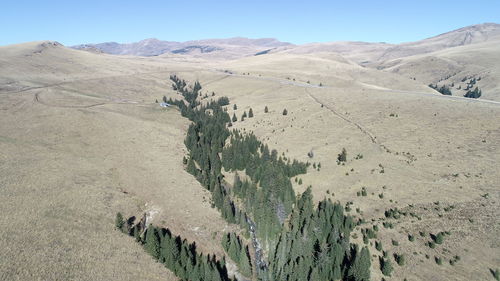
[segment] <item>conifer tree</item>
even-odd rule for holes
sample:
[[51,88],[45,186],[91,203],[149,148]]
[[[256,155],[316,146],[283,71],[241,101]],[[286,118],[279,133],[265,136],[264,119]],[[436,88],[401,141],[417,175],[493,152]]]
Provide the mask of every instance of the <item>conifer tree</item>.
[[237,105],[235,103],[233,106],[233,110],[237,110]]
[[288,112],[286,108],[284,109],[282,114],[285,116],[289,113]]
[[233,113],[232,122],[236,122],[237,121],[237,117],[236,117],[235,113]]
[[389,259],[384,259],[382,258],[380,259],[381,263],[381,272],[386,276],[391,276],[393,269],[392,265]]
[[146,246],[146,251],[156,259],[159,259],[160,253],[160,243],[159,238],[157,234],[157,232],[154,226],[150,225],[147,230],[146,237],[146,241],[145,248]]
[[251,276],[252,274],[252,267],[248,254],[248,247],[246,246],[242,246],[241,249],[240,257],[239,268],[242,274],[246,276]]
[[119,211],[116,215],[115,222],[115,226],[117,229],[122,230],[123,227],[125,222],[121,213]]
[[253,111],[251,107],[249,110],[248,117],[251,118],[254,116],[253,113]]
[[266,104],[264,111],[266,113],[268,113],[268,108]]
[[352,281],[369,281],[370,279],[370,266],[371,268],[370,254],[368,249],[365,245],[360,252],[356,254],[354,261],[349,270],[348,274]]

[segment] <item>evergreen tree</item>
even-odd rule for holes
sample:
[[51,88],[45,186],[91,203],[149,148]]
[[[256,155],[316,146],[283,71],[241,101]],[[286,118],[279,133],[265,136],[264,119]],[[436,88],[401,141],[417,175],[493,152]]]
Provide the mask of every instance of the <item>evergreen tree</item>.
[[264,111],[266,113],[268,113],[268,108],[266,104]]
[[288,112],[286,108],[284,109],[282,114],[285,116],[289,113]]
[[237,105],[235,103],[233,106],[233,110],[237,110]]
[[243,246],[241,249],[240,257],[239,268],[241,272],[244,276],[251,276],[252,274],[252,267],[249,256],[248,255],[248,247]]
[[381,268],[381,272],[386,276],[391,276],[393,269],[392,265],[389,259],[386,259],[380,258]]
[[235,113],[233,113],[232,122],[236,122],[237,121],[237,117],[236,117]]
[[439,234],[433,236],[434,240],[436,244],[442,244],[443,242],[443,233],[442,232],[438,233]]
[[160,243],[158,235],[156,230],[154,226],[150,225],[147,230],[146,234],[146,238],[145,245],[146,251],[156,259],[159,259],[160,255]]
[[115,222],[115,227],[120,230],[122,230],[125,223],[125,222],[121,213],[119,211],[116,215]]
[[253,113],[253,111],[251,107],[249,110],[248,117],[251,118],[254,116]]
[[347,160],[347,153],[345,148],[343,148],[341,153],[338,155],[337,160],[340,162],[346,162]]
[[369,281],[370,279],[370,269],[371,265],[370,254],[368,249],[365,245],[360,252],[355,255],[354,261],[352,265],[349,269],[348,276],[354,281]]

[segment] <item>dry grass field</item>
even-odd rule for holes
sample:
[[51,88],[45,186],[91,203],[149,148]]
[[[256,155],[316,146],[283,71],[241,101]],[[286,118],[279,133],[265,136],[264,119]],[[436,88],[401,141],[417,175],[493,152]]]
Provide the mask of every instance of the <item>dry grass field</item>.
[[[172,72],[189,81],[200,80],[204,92],[229,97],[228,113],[233,116],[233,103],[237,104],[237,117],[252,107],[255,117],[233,123],[235,127],[254,132],[260,140],[290,157],[321,164],[320,170],[309,168],[300,185],[293,182],[297,194],[311,184],[315,201],[330,198],[343,204],[352,201],[351,214],[379,226],[378,239],[389,252],[406,254],[406,266],[394,265],[393,280],[493,280],[489,269],[500,265],[500,188],[500,104],[486,101],[442,96],[420,81],[395,73],[362,67],[333,53],[297,54],[285,52],[234,60],[215,61],[171,55],[148,58],[117,56],[72,50],[47,41],[0,47],[0,208],[3,215],[0,221],[0,280],[176,280],[175,276],[145,253],[133,240],[115,230],[113,220],[118,210],[128,215],[154,214],[154,222],[196,243],[203,252],[222,254],[219,236],[230,228],[210,206],[209,195],[193,177],[183,170],[182,159],[186,152],[183,140],[189,122],[174,108],[160,108],[154,101],[173,94],[168,77]],[[384,211],[395,207],[413,214],[396,219],[384,219]],[[448,230],[443,244],[430,249],[430,235]],[[382,279],[376,257],[372,260],[372,280]],[[336,159],[343,147],[348,151],[348,162],[337,166]],[[461,258],[454,266],[448,263],[455,255]],[[443,265],[436,264],[434,257],[443,257]],[[393,228],[384,228],[382,223],[393,222]],[[371,254],[381,255],[372,244]],[[357,196],[364,186],[367,196]],[[313,159],[306,156],[309,151],[315,152]],[[415,235],[415,241],[409,241],[408,234]],[[362,243],[358,229],[356,241]],[[281,114],[286,107],[288,115]]]

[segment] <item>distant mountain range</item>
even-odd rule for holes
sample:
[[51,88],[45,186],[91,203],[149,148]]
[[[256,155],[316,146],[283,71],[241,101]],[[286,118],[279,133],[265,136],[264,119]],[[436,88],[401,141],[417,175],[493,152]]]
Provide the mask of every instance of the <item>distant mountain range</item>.
[[246,52],[242,50],[242,55],[251,54],[268,49],[293,45],[273,38],[252,39],[239,37],[225,39],[210,39],[181,42],[169,41],[164,41],[153,38],[143,40],[138,42],[120,44],[122,43],[111,42],[92,44],[84,44],[71,47],[77,49],[90,49],[99,50],[105,53],[119,55],[152,56],[158,56],[166,53],[179,54],[204,53],[210,53],[218,51],[233,51],[236,49],[243,49],[248,51]]
[[71,48],[102,52],[117,55],[154,56],[165,54],[180,54],[208,58],[212,57],[219,58],[233,59],[247,56],[269,54],[280,52],[285,52],[299,54],[307,54],[323,52],[335,52],[355,62],[366,65],[375,64],[392,59],[433,52],[448,48],[489,41],[500,37],[500,25],[495,23],[485,23],[462,28],[419,41],[398,44],[376,43],[344,41],[345,42],[315,43],[296,45],[271,38],[252,39],[239,37],[224,39],[210,39],[181,42],[169,41],[164,41],[153,38],[131,43],[121,43],[111,42],[92,44],[84,44],[75,46]]

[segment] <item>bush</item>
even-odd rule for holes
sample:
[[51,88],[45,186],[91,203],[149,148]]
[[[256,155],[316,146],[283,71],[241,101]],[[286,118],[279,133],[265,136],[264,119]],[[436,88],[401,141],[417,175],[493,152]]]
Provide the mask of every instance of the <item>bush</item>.
[[442,258],[438,257],[435,257],[435,260],[436,264],[441,265],[442,265]]
[[495,280],[500,281],[500,272],[498,268],[496,270],[490,269],[491,274],[492,274],[495,279]]
[[441,232],[436,235],[431,235],[432,238],[436,244],[442,244],[443,242],[443,240],[444,236],[442,232]]
[[283,114],[285,117],[288,113],[287,109],[284,109],[282,114]]
[[345,148],[343,148],[341,153],[339,155],[338,153],[337,161],[340,162],[346,162],[347,158],[347,153]]
[[401,266],[403,266],[405,263],[405,258],[403,254],[394,254],[394,258],[397,264]]
[[266,105],[264,111],[266,113],[268,113],[268,107]]
[[393,269],[392,265],[389,259],[386,259],[380,258],[381,270],[382,274],[386,276],[391,276]]
[[395,246],[399,246],[399,242],[395,240],[392,240],[392,245]]
[[251,107],[249,110],[248,117],[251,118],[254,116],[253,113],[253,111]]
[[415,236],[410,234],[408,234],[408,240],[411,242],[415,241]]

